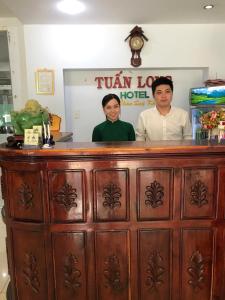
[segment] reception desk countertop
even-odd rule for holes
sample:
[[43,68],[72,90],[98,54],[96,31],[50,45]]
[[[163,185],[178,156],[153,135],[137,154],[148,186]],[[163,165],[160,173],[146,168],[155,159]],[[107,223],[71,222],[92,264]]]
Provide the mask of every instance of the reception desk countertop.
[[51,133],[53,136],[53,140],[56,142],[71,142],[73,137],[73,133],[71,132],[66,132],[52,131]]
[[149,157],[154,156],[162,156],[166,154],[175,155],[199,155],[201,156],[206,154],[210,155],[214,153],[220,155],[225,155],[225,144],[211,143],[207,141],[200,144],[190,140],[184,141],[166,141],[142,142],[100,142],[96,143],[88,142],[62,142],[72,138],[72,133],[57,133],[54,137],[55,142],[61,142],[56,144],[50,149],[24,149],[20,150],[7,148],[3,146],[0,149],[0,155],[7,156],[12,156],[20,154],[22,156],[40,156],[38,157],[61,155],[66,157],[69,156],[86,156],[92,155],[101,156],[99,155],[113,156],[117,155],[122,156],[146,155]]
[[225,161],[225,145],[209,143],[199,145],[192,141],[164,141],[147,143],[142,142],[92,143],[56,143],[52,149],[18,150],[0,147],[0,156],[2,192],[6,214],[7,240],[7,251],[12,289],[13,299],[54,300],[147,300],[224,300],[225,290]]

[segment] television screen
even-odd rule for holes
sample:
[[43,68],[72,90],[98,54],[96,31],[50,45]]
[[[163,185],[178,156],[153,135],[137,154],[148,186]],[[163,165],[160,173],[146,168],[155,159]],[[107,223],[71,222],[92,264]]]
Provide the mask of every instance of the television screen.
[[217,105],[225,105],[225,86],[213,86],[211,87],[207,87],[191,88],[190,91],[190,105],[194,106]]

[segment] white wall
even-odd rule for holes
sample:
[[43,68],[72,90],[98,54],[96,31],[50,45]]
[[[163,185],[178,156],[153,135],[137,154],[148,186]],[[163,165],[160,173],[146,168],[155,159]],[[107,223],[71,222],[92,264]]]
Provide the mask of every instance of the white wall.
[[[129,24],[127,25],[24,25],[24,31],[28,82],[28,97],[37,99],[43,106],[48,106],[51,111],[60,115],[63,117],[62,130],[65,130],[65,121],[63,69],[90,69],[129,68],[131,53],[127,42],[123,42],[135,24]],[[225,44],[225,24],[205,25],[206,24],[197,25],[139,25],[143,28],[145,35],[150,39],[146,43],[142,51],[142,68],[183,68],[187,67],[192,68],[209,68],[209,78],[225,78],[225,66],[224,62]],[[50,96],[36,95],[35,88],[34,74],[35,70],[41,68],[55,69],[55,96]]]

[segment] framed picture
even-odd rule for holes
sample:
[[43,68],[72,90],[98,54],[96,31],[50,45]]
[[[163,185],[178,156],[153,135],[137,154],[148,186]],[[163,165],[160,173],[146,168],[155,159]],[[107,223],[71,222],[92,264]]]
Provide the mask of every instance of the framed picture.
[[37,94],[48,95],[54,95],[54,72],[53,70],[43,69],[39,69],[35,72],[36,86],[36,92]]
[[216,86],[203,87],[195,88],[191,88],[190,91],[190,105],[193,106],[200,106],[225,105],[225,85],[220,85]]

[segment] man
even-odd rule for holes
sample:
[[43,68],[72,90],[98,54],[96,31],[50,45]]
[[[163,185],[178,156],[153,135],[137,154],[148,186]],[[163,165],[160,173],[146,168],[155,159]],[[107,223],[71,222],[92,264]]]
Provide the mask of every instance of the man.
[[173,82],[169,79],[165,77],[160,77],[154,81],[152,85],[152,93],[155,101],[156,107],[148,109],[140,113],[137,124],[136,133],[136,141],[163,140],[173,140],[192,139],[192,131],[191,124],[189,118],[188,112],[180,108],[171,107],[172,98],[173,94]]

